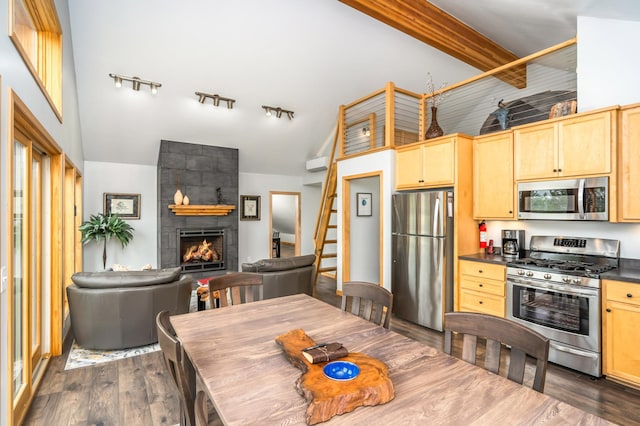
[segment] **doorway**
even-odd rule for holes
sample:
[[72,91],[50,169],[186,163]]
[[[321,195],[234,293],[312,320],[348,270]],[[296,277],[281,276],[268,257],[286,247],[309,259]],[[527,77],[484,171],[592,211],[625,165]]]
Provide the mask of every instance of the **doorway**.
[[300,250],[301,192],[270,191],[270,223],[269,232],[271,249],[270,247],[271,258],[300,256]]

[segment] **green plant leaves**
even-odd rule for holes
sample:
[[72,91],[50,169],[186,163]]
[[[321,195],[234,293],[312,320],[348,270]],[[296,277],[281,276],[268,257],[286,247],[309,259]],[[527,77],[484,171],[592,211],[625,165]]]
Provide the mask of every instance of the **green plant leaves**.
[[81,242],[84,244],[94,241],[99,242],[103,240],[108,240],[115,237],[121,244],[123,248],[132,240],[134,228],[122,219],[116,214],[106,215],[99,213],[91,216],[88,220],[82,223],[78,228],[82,235]]

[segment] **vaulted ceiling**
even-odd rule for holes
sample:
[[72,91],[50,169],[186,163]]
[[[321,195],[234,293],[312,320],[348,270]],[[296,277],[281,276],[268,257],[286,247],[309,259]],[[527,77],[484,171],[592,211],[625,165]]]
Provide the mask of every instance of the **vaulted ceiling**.
[[[635,0],[484,0],[480,2],[445,0],[409,0],[294,0],[182,1],[164,0],[108,1],[69,0],[71,27],[85,160],[156,165],[160,139],[239,148],[241,172],[302,175],[306,160],[316,157],[332,137],[339,107],[383,87],[390,80],[403,89],[424,93],[428,71],[436,84],[461,81],[512,57],[522,57],[576,36],[576,15],[640,21],[640,3]],[[115,88],[109,72],[163,83],[156,96],[145,89],[135,92],[125,83],[121,89]],[[199,103],[195,91],[236,99],[233,109]],[[262,105],[278,106],[295,112],[295,119],[266,117]]]

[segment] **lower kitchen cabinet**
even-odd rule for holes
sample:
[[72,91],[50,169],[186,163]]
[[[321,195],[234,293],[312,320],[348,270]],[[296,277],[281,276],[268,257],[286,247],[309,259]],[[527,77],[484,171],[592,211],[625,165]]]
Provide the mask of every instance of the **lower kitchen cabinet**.
[[640,340],[640,284],[607,280],[603,280],[603,374],[610,378],[621,381],[635,387],[640,387],[640,352],[637,347]]
[[458,306],[460,311],[484,313],[505,318],[505,313],[506,303],[505,299],[506,277],[506,267],[501,265],[464,260],[459,261],[460,275],[458,292],[459,298],[459,302]]

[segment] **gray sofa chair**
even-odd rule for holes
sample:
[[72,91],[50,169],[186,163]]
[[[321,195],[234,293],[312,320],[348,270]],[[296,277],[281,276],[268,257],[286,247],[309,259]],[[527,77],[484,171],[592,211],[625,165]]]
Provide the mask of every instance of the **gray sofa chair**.
[[69,305],[71,325],[77,344],[84,348],[104,350],[122,349],[147,345],[157,342],[156,316],[160,311],[167,310],[173,315],[188,312],[194,280],[190,275],[180,277],[181,267],[176,268],[140,271],[80,272],[72,275],[73,284],[66,288]]
[[252,272],[261,274],[263,277],[263,285],[256,289],[255,300],[261,300],[302,293],[312,295],[313,289],[313,279],[315,271],[315,255],[305,255],[286,258],[277,258],[260,260],[254,263],[242,263],[242,272]]

